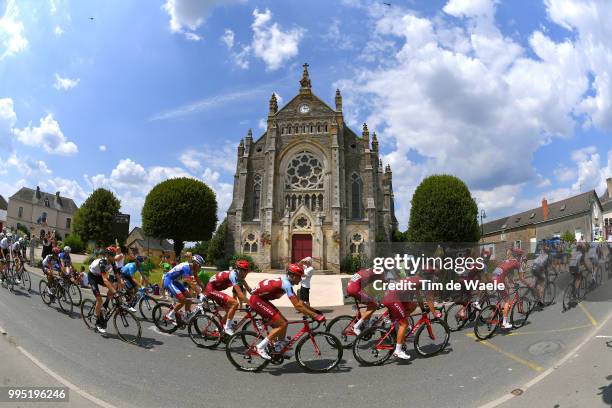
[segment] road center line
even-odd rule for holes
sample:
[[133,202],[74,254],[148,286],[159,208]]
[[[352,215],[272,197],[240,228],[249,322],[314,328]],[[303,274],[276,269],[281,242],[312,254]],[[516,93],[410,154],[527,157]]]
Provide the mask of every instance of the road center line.
[[557,333],[571,331],[587,328],[591,327],[591,324],[587,324],[589,325],[584,325],[566,328],[537,331],[532,331],[522,332],[524,331],[508,333],[506,336],[518,336],[532,334],[536,334]]
[[[481,339],[478,343],[485,346],[490,348],[495,351],[533,370],[537,372],[543,372],[545,369],[537,364],[528,360],[524,359],[506,351],[491,343]],[[471,338],[475,338],[475,336],[472,332],[465,335]]]

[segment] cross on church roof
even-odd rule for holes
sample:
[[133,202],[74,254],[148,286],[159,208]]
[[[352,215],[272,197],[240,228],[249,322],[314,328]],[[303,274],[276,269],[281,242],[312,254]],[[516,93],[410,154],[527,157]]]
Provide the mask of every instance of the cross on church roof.
[[304,63],[303,66],[303,75],[301,81],[300,79],[301,88],[306,88],[310,89],[311,87],[311,81],[310,81],[308,69],[309,65],[308,63]]

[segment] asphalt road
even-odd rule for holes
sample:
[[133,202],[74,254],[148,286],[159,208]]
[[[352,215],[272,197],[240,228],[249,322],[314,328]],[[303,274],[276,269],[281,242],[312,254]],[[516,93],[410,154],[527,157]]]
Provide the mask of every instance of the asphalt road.
[[[580,306],[562,313],[560,302],[531,316],[528,325],[508,335],[498,335],[487,342],[476,342],[470,328],[451,335],[450,345],[445,353],[429,359],[418,358],[414,352],[410,362],[391,361],[380,367],[361,367],[354,359],[350,350],[345,351],[344,360],[335,371],[325,374],[306,374],[291,360],[280,366],[270,366],[260,373],[237,372],[227,360],[224,350],[203,350],[195,347],[184,332],[174,335],[165,335],[156,332],[152,323],[143,322],[143,345],[139,347],[126,344],[113,336],[104,337],[86,329],[79,315],[69,316],[43,304],[35,289],[29,294],[18,292],[12,294],[0,287],[0,324],[16,343],[57,374],[94,396],[118,407],[164,407],[173,406],[196,407],[207,406],[230,407],[238,406],[267,407],[271,405],[330,407],[411,406],[430,407],[475,407],[504,396],[554,367],[561,358],[585,340],[609,316],[612,309],[612,280],[591,293]],[[556,384],[569,391],[584,385],[560,375]],[[592,351],[591,359],[610,362],[611,348]],[[15,375],[7,366],[1,365],[0,375],[10,379]],[[511,402],[518,402],[538,387],[534,386]],[[541,381],[554,381],[558,375],[556,370]],[[34,276],[32,288],[38,288],[38,276]],[[567,277],[560,277],[559,285],[564,287]],[[599,396],[602,406],[610,406]],[[298,315],[286,313],[290,319]]]

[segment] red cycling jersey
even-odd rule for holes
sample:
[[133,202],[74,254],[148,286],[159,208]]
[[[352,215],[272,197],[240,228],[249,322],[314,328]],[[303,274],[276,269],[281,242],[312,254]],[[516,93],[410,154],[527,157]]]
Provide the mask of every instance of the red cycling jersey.
[[519,261],[515,259],[508,259],[504,261],[494,270],[493,275],[500,281],[504,281],[510,273],[514,271],[519,269],[520,267]]
[[218,291],[222,291],[237,284],[238,280],[237,271],[225,271],[219,272],[209,279],[207,287],[209,284],[213,289]]
[[368,269],[363,269],[358,271],[351,277],[351,281],[359,284],[362,288],[367,286],[374,281],[383,278],[382,274],[376,274],[372,268]]
[[284,293],[290,298],[295,296],[292,285],[286,276],[273,279],[267,279],[260,281],[256,287],[252,290],[251,294],[260,298],[267,301],[281,298]]

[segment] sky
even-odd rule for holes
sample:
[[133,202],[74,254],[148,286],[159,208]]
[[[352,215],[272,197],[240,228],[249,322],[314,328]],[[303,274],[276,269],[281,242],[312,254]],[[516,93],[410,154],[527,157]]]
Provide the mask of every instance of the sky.
[[463,179],[489,220],[540,205],[542,197],[551,202],[594,188],[602,194],[612,168],[612,0],[413,0],[381,2],[360,0],[262,1],[240,0],[88,0],[0,0],[0,194],[8,197],[24,186],[59,192],[81,204],[94,189],[102,186],[115,192],[135,227],[141,223],[140,212],[147,193],[156,184],[171,177],[195,177],[207,183],[217,194],[220,220],[230,204],[238,143],[252,127],[255,139],[263,133],[271,93],[278,94],[280,108],[298,92],[303,62],[309,62],[313,92],[332,106],[336,87],[342,90],[344,117],[358,135],[364,122],[378,135],[383,161],[393,169],[396,212],[402,230],[407,227],[412,193],[421,180],[429,174],[450,173]]

